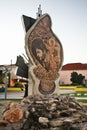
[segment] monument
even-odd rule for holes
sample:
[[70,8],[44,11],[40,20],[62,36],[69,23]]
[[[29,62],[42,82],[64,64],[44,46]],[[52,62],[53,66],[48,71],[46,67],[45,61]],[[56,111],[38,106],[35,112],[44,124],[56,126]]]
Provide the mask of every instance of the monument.
[[[30,18],[27,17],[23,15],[23,19],[25,27],[26,32],[25,37],[25,47],[26,53],[29,59],[29,73],[28,71],[29,79],[29,95],[35,94],[39,94],[44,95],[56,93],[59,94],[59,90],[58,86],[59,82],[59,76],[60,78],[59,72],[60,72],[63,60],[63,50],[62,45],[60,41],[57,36],[56,36],[52,30],[52,25],[51,16],[50,18],[49,14],[43,14],[42,16],[41,6],[39,5],[37,16],[37,19]],[[25,21],[26,23],[25,18],[27,18],[27,23],[26,25]],[[28,23],[29,25],[29,27],[28,28]],[[28,18],[29,20],[29,22],[28,22]]]
[[78,102],[75,98],[68,95],[64,96],[58,95],[59,93],[58,89],[59,73],[60,72],[63,60],[63,51],[61,43],[57,37],[53,32],[51,28],[51,19],[49,15],[47,14],[42,15],[42,12],[39,6],[39,10],[40,14],[38,12],[37,15],[37,20],[24,16],[23,15],[24,21],[24,23],[30,23],[25,25],[26,34],[25,39],[25,47],[29,60],[29,93],[30,95],[25,98],[19,103],[12,102],[10,101],[8,102],[3,110],[3,116],[1,120],[0,121],[0,130],[87,130],[87,105],[85,104],[78,103]]

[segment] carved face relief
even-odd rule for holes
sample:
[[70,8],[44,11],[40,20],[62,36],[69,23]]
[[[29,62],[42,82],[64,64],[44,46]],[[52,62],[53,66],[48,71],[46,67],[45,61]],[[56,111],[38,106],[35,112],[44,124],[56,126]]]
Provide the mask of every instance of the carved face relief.
[[44,94],[48,93],[52,93],[53,92],[55,87],[55,82],[54,82],[58,77],[59,79],[59,73],[58,73],[62,65],[63,57],[63,51],[62,46],[59,40],[52,31],[51,28],[51,20],[49,15],[47,14],[43,15],[42,15],[35,23],[27,33],[26,38],[26,45],[27,49],[26,49],[28,56],[33,62],[33,64],[36,64],[36,66],[33,70],[33,72],[38,79],[40,80],[39,91]]

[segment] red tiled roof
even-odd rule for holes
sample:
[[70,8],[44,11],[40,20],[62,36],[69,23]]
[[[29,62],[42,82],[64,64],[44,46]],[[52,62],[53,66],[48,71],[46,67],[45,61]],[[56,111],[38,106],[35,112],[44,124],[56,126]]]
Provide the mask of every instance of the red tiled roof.
[[87,64],[77,63],[70,63],[72,64],[67,64],[62,66],[62,70],[87,70]]

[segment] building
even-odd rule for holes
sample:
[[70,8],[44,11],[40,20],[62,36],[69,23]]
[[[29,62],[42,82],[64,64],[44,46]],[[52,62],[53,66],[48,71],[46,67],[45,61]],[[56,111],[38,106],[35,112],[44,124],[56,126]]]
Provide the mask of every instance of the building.
[[77,63],[71,63],[69,64],[63,65],[60,73],[60,84],[71,84],[72,83],[70,79],[71,77],[71,73],[73,72],[77,72],[79,74],[83,74],[81,75],[85,76],[85,81],[84,81],[86,85],[87,83],[87,64]]
[[24,82],[28,81],[27,80],[26,78],[19,76],[17,74],[18,67],[14,64],[10,65],[0,65],[0,71],[3,73],[0,73],[5,75],[5,79],[4,77],[5,80],[3,82],[3,87],[5,83],[6,83],[7,81],[9,86],[13,86],[16,84],[14,83],[21,82],[22,84],[26,84]]
[[[60,83],[61,85],[66,84],[71,84],[72,83],[70,79],[71,77],[71,73],[73,72],[77,72],[79,74],[83,74],[81,75],[85,76],[85,81],[84,82],[86,85],[87,87],[87,64],[77,63],[69,63],[71,64],[66,64],[62,66],[62,68],[60,72]],[[7,70],[9,74],[9,84],[10,86],[14,86],[16,82],[25,82],[28,80],[25,78],[17,75],[17,73],[18,67],[14,64],[10,65],[6,65],[8,66],[2,65],[0,65],[0,71],[1,69],[4,74]]]

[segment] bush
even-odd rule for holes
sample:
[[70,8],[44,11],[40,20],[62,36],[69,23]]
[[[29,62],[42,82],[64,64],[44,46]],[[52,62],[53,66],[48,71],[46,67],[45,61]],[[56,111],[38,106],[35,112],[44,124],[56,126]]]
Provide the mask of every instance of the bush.
[[0,92],[5,92],[5,88],[3,87],[1,87],[0,90]]
[[78,86],[78,83],[73,83],[70,85],[74,86]]
[[18,88],[22,88],[21,89],[25,87],[20,83],[16,83],[14,86],[14,87]]

